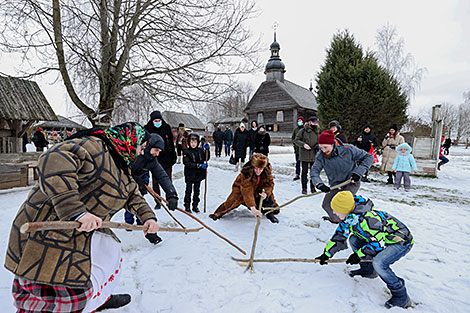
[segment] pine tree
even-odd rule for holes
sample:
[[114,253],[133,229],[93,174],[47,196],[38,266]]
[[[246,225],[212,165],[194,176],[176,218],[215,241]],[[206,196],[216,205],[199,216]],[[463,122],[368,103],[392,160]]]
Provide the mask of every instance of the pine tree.
[[379,66],[375,57],[370,53],[364,53],[361,47],[350,33],[346,30],[334,35],[331,46],[327,51],[327,57],[316,79],[317,84],[316,88],[318,107],[318,115],[322,125],[326,125],[332,120],[338,120],[351,141],[354,136],[363,130],[365,124],[371,125],[373,133],[377,136],[379,142],[388,131],[392,124],[397,124],[399,128],[407,121],[406,110],[408,105],[407,98],[396,80],[385,70]]

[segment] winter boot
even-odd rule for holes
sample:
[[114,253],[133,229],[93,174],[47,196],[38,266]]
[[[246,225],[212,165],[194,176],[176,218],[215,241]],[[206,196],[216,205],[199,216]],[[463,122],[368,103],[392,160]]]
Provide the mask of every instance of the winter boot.
[[266,214],[266,218],[270,220],[273,223],[279,223],[279,221],[276,216],[275,216],[273,212],[269,212],[271,213]]
[[360,267],[359,269],[350,271],[349,274],[350,277],[359,276],[366,278],[370,278],[372,279],[377,277],[378,276],[373,267],[372,263],[368,263],[364,262],[365,263],[359,263]]
[[386,184],[391,184],[395,183],[393,181],[393,176],[392,172],[388,172],[388,179]]
[[391,297],[385,304],[385,308],[389,309],[395,306],[398,307],[405,308],[409,306],[410,306],[411,302],[406,290],[404,280],[401,278],[398,279],[402,282],[402,287],[401,287],[397,289],[389,289],[392,295],[392,299]]
[[152,234],[146,234],[145,236],[149,242],[156,245],[157,244],[161,242],[162,240],[161,236],[160,238],[156,233]]
[[441,160],[438,164],[437,168],[439,171],[442,164],[443,164]]
[[301,194],[302,193],[304,195],[308,194],[307,193],[307,189],[306,188],[302,188]]
[[238,167],[239,163],[238,161],[235,165],[234,172],[237,172],[238,171]]
[[161,204],[158,202],[157,202],[154,208],[154,210],[158,210],[161,209]]
[[299,180],[300,178],[299,174],[296,174],[294,178],[293,177],[293,181]]
[[215,221],[219,219],[221,217],[216,216],[218,215],[213,214],[209,214],[209,218],[213,219]]
[[190,204],[191,203],[184,203],[185,211],[189,213],[191,213]]
[[193,207],[192,211],[195,213],[199,213],[200,211],[198,208],[198,204],[197,202],[193,202]]
[[107,301],[101,306],[97,309],[96,308],[96,312],[108,309],[112,309],[121,307],[127,305],[131,300],[131,296],[128,294],[114,294],[116,295],[111,295]]
[[311,193],[317,192],[316,191],[316,190],[312,182],[310,180],[310,189]]

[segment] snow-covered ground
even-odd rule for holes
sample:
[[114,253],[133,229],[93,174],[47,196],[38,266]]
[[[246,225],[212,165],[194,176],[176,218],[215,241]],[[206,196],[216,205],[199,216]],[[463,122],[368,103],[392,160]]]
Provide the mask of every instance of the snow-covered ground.
[[[122,276],[117,292],[132,294],[132,302],[125,307],[111,312],[205,313],[210,312],[270,312],[401,312],[400,308],[386,309],[382,305],[390,296],[383,282],[379,279],[350,278],[346,271],[356,267],[343,264],[320,265],[301,263],[255,263],[255,274],[246,272],[230,256],[245,257],[235,249],[206,230],[186,235],[178,233],[159,233],[164,241],[156,246],[150,244],[141,233],[115,230],[121,239],[124,258]],[[396,191],[389,185],[385,185],[386,177],[376,172],[371,173],[372,183],[363,183],[359,193],[374,200],[377,209],[387,211],[399,218],[411,229],[416,242],[411,252],[392,267],[399,276],[405,278],[409,294],[415,304],[407,311],[422,312],[470,312],[470,196],[468,191],[470,182],[470,151],[460,147],[451,147],[450,163],[442,167],[438,179],[412,177],[411,192]],[[320,219],[325,214],[321,208],[322,195],[297,201],[282,210],[279,224],[272,224],[266,219],[262,219],[256,250],[256,258],[282,258],[286,257],[313,258],[321,254],[326,243],[335,229],[334,225]],[[236,175],[227,157],[210,159],[207,200],[207,214],[198,214],[203,221],[250,253],[256,220],[246,208],[240,208],[233,211],[221,220],[215,222],[207,218],[228,195]],[[294,154],[288,154],[292,147],[274,147],[270,158],[275,174],[275,196],[280,204],[300,194],[300,181],[292,182]],[[17,188],[0,192],[0,209],[3,217],[0,222],[0,253],[4,256],[11,223],[19,206],[24,200],[30,188]],[[0,272],[0,301],[4,306],[3,312],[14,312],[10,291],[12,274],[3,268]],[[181,164],[174,167],[174,182],[182,199],[185,187]],[[157,211],[160,225],[177,226],[164,211]],[[177,211],[175,215],[186,227],[199,227],[197,223]],[[346,249],[334,257],[347,257],[352,251]],[[114,217],[114,221],[123,221],[123,212]],[[154,202],[147,194],[147,199],[152,206]]]

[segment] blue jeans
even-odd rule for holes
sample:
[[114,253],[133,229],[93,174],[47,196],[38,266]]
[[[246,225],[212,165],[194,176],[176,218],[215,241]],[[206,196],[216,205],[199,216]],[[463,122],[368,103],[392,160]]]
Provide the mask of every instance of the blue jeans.
[[254,153],[254,148],[251,148],[250,146],[249,153],[249,158],[250,160],[252,156]]
[[226,143],[224,144],[225,148],[225,156],[229,156],[230,154],[231,144]]
[[[394,290],[401,288],[403,284],[389,266],[407,254],[411,249],[413,245],[402,245],[398,243],[386,246],[385,249],[378,253],[373,259],[372,263],[360,263],[361,269],[367,270],[371,268],[372,265],[373,269],[386,284],[389,289]],[[368,243],[366,241],[354,235],[349,237],[349,242],[353,251],[356,251]]]
[[449,162],[449,159],[446,157],[442,155],[443,156],[439,156],[439,158],[442,162],[442,164],[445,164]]

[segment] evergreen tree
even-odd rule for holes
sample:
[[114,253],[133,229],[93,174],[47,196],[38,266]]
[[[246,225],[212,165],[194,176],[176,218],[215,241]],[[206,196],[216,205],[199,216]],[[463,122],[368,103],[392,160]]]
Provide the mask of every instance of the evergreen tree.
[[332,120],[339,120],[350,140],[361,131],[366,123],[370,124],[380,143],[382,137],[386,134],[392,124],[397,124],[400,128],[406,121],[407,98],[398,83],[388,72],[378,65],[376,58],[370,53],[364,53],[361,47],[350,33],[346,30],[334,35],[330,48],[327,51],[327,57],[316,79],[317,84],[316,88],[318,107],[318,115],[323,126]]

